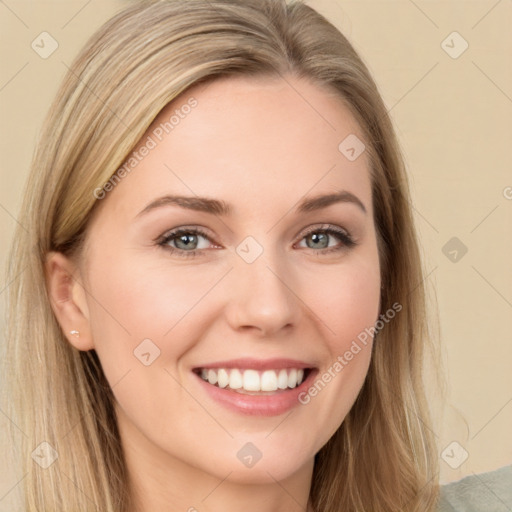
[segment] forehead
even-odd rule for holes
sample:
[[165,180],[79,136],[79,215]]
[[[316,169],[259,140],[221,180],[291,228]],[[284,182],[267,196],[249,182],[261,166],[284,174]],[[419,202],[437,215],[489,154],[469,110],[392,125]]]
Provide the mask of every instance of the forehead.
[[[215,147],[210,143],[214,134],[215,145],[229,146],[232,141],[238,143],[230,148],[234,158],[237,148],[249,149],[254,148],[266,150],[272,154],[287,152],[289,156],[308,153],[319,158],[314,149],[320,149],[318,142],[323,143],[323,151],[328,150],[327,157],[338,156],[339,142],[348,135],[352,134],[364,139],[362,131],[341,95],[330,87],[317,85],[309,81],[291,76],[279,77],[255,76],[257,77],[235,76],[215,80],[194,87],[183,93],[161,111],[146,133],[158,139],[167,138],[169,143],[185,143],[193,138],[211,151]],[[307,148],[302,148],[296,144],[306,138],[311,141]],[[187,106],[192,100],[197,105],[192,109]],[[261,158],[267,154],[257,151]]]

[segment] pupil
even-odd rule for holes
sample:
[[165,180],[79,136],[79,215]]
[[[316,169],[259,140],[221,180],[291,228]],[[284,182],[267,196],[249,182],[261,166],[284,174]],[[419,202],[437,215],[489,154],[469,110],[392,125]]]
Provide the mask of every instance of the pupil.
[[323,243],[324,241],[323,247],[326,247],[325,243],[327,239],[327,238],[324,232],[320,234],[316,233],[311,235],[314,243],[322,242],[321,237],[323,237]]
[[[192,245],[194,242],[193,238],[196,237],[193,235],[181,235],[178,240],[182,243],[183,243],[185,247],[189,247],[191,243]],[[191,240],[192,238],[192,242]]]

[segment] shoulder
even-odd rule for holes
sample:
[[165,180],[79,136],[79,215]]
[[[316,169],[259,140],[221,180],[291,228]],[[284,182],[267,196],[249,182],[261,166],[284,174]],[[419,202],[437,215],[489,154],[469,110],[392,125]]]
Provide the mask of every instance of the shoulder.
[[456,482],[440,486],[440,498],[438,512],[508,512],[512,510],[512,464],[491,472],[471,475]]

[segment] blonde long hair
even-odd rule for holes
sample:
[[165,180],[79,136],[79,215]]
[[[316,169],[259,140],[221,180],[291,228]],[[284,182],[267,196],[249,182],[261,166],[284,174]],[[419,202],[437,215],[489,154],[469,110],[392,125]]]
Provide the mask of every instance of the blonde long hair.
[[[5,409],[12,422],[13,455],[22,467],[24,511],[125,512],[132,506],[125,463],[113,410],[113,395],[94,350],[82,353],[68,343],[53,313],[46,287],[44,263],[48,251],[60,251],[68,255],[79,255],[89,219],[97,201],[92,192],[102,187],[122,164],[161,109],[193,85],[233,74],[276,77],[289,73],[306,78],[345,101],[364,131],[371,163],[372,190],[382,272],[381,312],[398,302],[404,309],[377,334],[367,378],[355,403],[340,428],[316,456],[310,499],[316,512],[434,511],[438,490],[438,462],[423,385],[422,363],[428,338],[424,277],[410,204],[408,183],[400,150],[387,111],[366,66],[343,35],[321,15],[301,2],[287,4],[285,0],[165,0],[138,3],[125,9],[101,27],[88,42],[70,68],[45,121],[31,167],[14,242],[10,256],[6,371],[8,384]],[[57,450],[58,461],[45,470],[33,462],[31,452],[44,440]]]

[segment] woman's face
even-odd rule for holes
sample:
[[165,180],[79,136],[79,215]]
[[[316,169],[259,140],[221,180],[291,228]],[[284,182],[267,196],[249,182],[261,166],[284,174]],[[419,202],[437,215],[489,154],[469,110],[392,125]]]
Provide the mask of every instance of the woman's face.
[[372,339],[364,331],[375,324],[379,311],[380,279],[376,235],[373,217],[369,164],[361,142],[363,133],[341,100],[312,84],[289,76],[286,80],[227,78],[191,89],[163,110],[142,139],[124,177],[101,199],[90,224],[80,281],[85,289],[82,311],[89,327],[81,335],[97,353],[114,394],[121,436],[131,461],[148,460],[159,469],[171,464],[238,482],[264,482],[284,479],[304,468],[312,469],[313,457],[340,426],[363,384],[370,360]]

